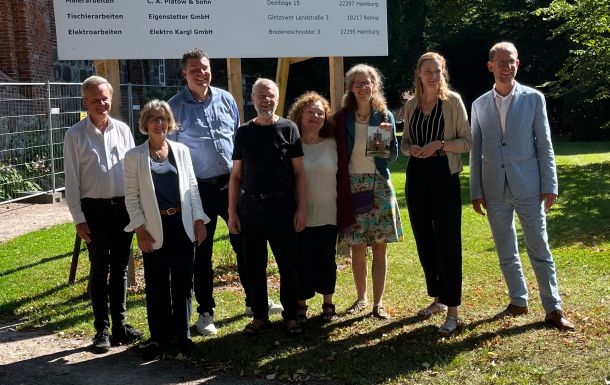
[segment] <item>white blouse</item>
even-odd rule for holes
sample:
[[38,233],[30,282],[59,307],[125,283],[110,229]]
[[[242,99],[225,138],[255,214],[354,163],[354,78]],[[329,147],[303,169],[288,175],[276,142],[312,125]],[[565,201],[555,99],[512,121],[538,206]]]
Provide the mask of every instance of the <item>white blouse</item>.
[[306,182],[307,212],[307,226],[312,227],[326,225],[336,225],[336,221],[337,211],[336,207],[337,193],[337,152],[335,139],[331,138],[326,138],[322,142],[315,144],[307,144],[303,143],[304,161],[304,166]]
[[368,124],[364,124],[356,122],[355,125],[355,137],[353,150],[350,158],[348,167],[350,174],[376,174],[376,169],[373,157],[366,156],[366,146],[368,131]]

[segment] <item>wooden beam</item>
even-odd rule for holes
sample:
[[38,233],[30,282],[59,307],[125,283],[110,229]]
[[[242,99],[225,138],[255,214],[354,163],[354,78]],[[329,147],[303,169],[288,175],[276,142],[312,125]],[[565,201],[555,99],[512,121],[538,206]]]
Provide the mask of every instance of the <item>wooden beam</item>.
[[338,111],[341,107],[342,98],[344,94],[344,68],[343,57],[329,57],[329,72],[330,86],[331,108],[333,112]]
[[299,57],[297,58],[290,58],[290,64],[294,64],[297,63],[310,59],[310,57]]
[[121,100],[120,79],[119,60],[96,60],[95,62],[96,74],[107,79],[113,88],[112,106],[111,111],[111,116],[119,120],[123,120],[121,110]]
[[278,106],[276,112],[277,115],[282,116],[284,115],[284,107],[286,99],[286,93],[289,73],[290,63],[290,58],[278,58],[277,70],[276,77],[276,82],[279,88],[279,101]]
[[233,95],[237,104],[239,112],[240,118],[240,123],[243,123],[245,118],[244,113],[244,99],[242,83],[242,79],[241,58],[227,58],[228,87],[229,92]]

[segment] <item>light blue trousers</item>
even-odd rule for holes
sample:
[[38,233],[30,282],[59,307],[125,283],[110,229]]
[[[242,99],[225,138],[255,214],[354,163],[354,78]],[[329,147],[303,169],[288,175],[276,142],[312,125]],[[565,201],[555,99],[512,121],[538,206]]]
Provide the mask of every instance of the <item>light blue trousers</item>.
[[527,252],[537,280],[541,301],[545,314],[561,308],[561,299],[559,294],[555,264],[549,246],[546,225],[546,216],[539,196],[535,196],[525,199],[514,198],[507,187],[504,195],[504,199],[500,201],[486,201],[488,217],[498,254],[501,270],[507,285],[511,304],[519,306],[526,306],[528,301],[528,291],[519,253],[514,214],[516,212],[522,228]]

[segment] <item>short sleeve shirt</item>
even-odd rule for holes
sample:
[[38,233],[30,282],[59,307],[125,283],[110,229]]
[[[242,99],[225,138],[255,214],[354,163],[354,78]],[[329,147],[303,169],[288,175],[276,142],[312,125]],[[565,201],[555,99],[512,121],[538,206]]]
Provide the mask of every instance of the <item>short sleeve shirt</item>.
[[233,155],[233,160],[242,160],[242,188],[245,195],[258,194],[292,192],[295,188],[294,171],[292,167],[292,158],[303,157],[303,149],[298,129],[295,123],[282,117],[272,125],[262,126],[250,121],[243,125],[237,130]]

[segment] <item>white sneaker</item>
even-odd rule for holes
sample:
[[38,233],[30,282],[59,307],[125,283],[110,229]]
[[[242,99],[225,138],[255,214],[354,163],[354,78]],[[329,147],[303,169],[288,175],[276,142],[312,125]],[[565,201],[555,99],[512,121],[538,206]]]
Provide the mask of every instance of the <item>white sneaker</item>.
[[[269,300],[268,303],[269,310],[269,314],[281,314],[283,310],[284,310],[282,305],[281,304],[277,304]],[[255,314],[250,306],[246,306],[245,308],[244,315],[248,316],[252,316]]]
[[197,329],[200,334],[204,336],[215,335],[217,334],[217,329],[214,324],[214,317],[207,312],[202,313],[204,314],[200,314],[197,323]]
[[282,305],[279,303],[275,303],[270,300],[268,301],[269,313],[270,314],[281,314],[284,309]]

